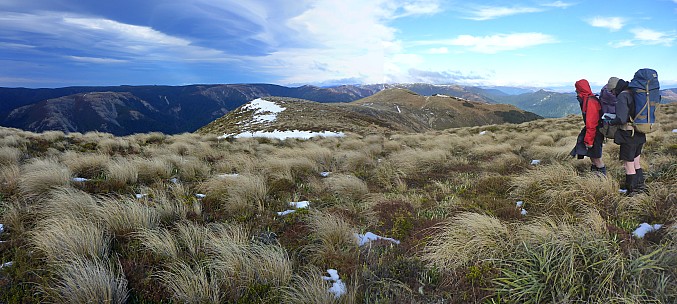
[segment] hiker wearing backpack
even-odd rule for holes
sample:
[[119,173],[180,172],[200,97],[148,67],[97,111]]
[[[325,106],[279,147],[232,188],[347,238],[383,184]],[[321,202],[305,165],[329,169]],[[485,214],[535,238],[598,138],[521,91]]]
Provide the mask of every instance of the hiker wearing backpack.
[[[646,192],[644,173],[640,163],[642,148],[646,140],[645,132],[651,132],[655,121],[653,111],[645,111],[652,106],[649,96],[652,91],[660,97],[656,72],[648,69],[640,69],[632,80],[633,85],[616,77],[611,77],[606,87],[617,96],[616,117],[612,120],[608,120],[609,124],[619,126],[614,138],[614,143],[620,145],[619,159],[623,162],[626,174],[625,179],[626,194],[631,196],[639,192]],[[650,81],[642,81],[644,70],[652,71],[655,79],[655,89],[649,90],[647,83],[654,86]],[[640,124],[650,124],[650,126],[637,126]],[[656,101],[652,107],[658,106]],[[644,85],[648,89],[641,89]]]
[[593,94],[588,81],[584,78],[575,82],[575,87],[583,118],[585,124],[578,137],[576,145],[569,155],[582,159],[586,156],[590,158],[592,163],[591,167],[591,171],[600,173],[606,175],[606,168],[602,160],[602,143],[604,139],[604,135],[600,132],[598,128],[601,124],[602,108],[599,99]]

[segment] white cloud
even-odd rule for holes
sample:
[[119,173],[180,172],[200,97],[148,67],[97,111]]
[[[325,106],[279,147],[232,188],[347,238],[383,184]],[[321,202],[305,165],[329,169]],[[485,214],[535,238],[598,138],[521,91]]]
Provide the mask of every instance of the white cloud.
[[95,63],[99,64],[116,63],[124,63],[129,62],[128,60],[124,60],[109,58],[86,57],[77,56],[67,56],[69,59],[80,62]]
[[566,8],[575,4],[561,1],[555,1],[555,2],[543,4],[543,6],[553,7],[560,8]]
[[31,42],[37,51],[42,48],[60,48],[66,57],[77,54],[70,59],[76,60],[94,62],[112,61],[104,58],[122,58],[118,60],[154,60],[222,62],[226,57],[224,53],[218,50],[192,45],[190,40],[165,34],[150,27],[127,24],[103,18],[92,18],[79,15],[54,12],[40,12],[31,14],[17,13],[9,13],[0,17],[0,34],[11,39],[16,35],[23,35],[16,38],[23,40],[27,37],[32,37]]
[[634,39],[642,43],[654,45],[660,45],[671,46],[676,37],[675,33],[671,33],[659,32],[654,30],[643,28],[637,28],[629,31],[634,34]]
[[330,0],[318,0],[308,9],[287,21],[285,25],[293,34],[305,39],[304,47],[281,47],[266,56],[253,59],[256,65],[265,66],[265,71],[281,77],[279,83],[286,84],[317,83],[328,80],[343,79],[366,83],[381,83],[400,78],[412,66],[422,62],[421,56],[405,53],[401,42],[396,37],[396,29],[388,24],[393,20],[407,16],[435,13],[440,10],[439,1],[419,1],[383,0],[373,1],[351,0],[340,1]]
[[627,47],[645,45],[661,45],[671,47],[673,43],[677,37],[674,32],[661,32],[649,29],[643,28],[636,28],[629,31],[634,35],[633,39],[627,39],[622,41],[609,43],[611,46],[615,48]]
[[447,47],[441,47],[437,48],[432,48],[428,50],[428,53],[433,54],[447,54],[449,52]]
[[481,6],[483,7],[471,8],[470,11],[471,16],[465,17],[468,19],[480,21],[489,20],[512,15],[527,13],[541,12],[544,9],[532,7],[499,7]]
[[483,53],[496,53],[502,51],[521,49],[543,44],[554,43],[558,41],[553,36],[541,33],[518,33],[514,34],[500,34],[488,36],[483,36],[461,35],[454,39],[449,40],[423,41],[418,42],[418,44],[437,44],[468,47],[472,51]]
[[612,31],[617,31],[621,29],[625,24],[626,20],[621,17],[602,17],[598,16],[587,20],[590,25],[594,27],[599,27],[606,28]]

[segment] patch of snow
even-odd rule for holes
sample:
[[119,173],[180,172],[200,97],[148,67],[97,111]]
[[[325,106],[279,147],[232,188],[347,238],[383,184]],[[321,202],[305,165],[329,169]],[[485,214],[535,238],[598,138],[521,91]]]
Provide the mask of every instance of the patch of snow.
[[530,164],[533,165],[539,165],[541,162],[541,160],[532,160]]
[[272,122],[276,120],[277,114],[285,110],[286,109],[282,107],[273,102],[258,98],[250,102],[242,107],[243,109],[248,110],[254,110],[254,116],[250,124],[257,124],[269,122]]
[[293,210],[289,209],[291,210],[286,210],[281,212],[277,212],[277,214],[278,216],[282,216],[290,214],[295,212],[297,210]]
[[174,177],[175,178],[170,179],[171,182],[175,184],[178,184],[179,182],[178,178]]
[[89,180],[90,179],[79,177],[73,177],[71,180],[75,182],[84,182]]
[[0,233],[4,232],[4,225],[2,224],[0,224]]
[[396,106],[398,113],[401,113],[401,111],[398,105],[396,105]]
[[196,197],[199,199],[205,198],[206,196],[205,194],[199,193],[195,195],[197,196]]
[[488,132],[486,131],[482,131],[478,134],[480,135],[484,135]]
[[619,189],[619,193],[624,194],[628,193],[627,192],[627,189]]
[[222,178],[228,178],[237,177],[240,175],[237,173],[233,173],[229,174],[218,174],[217,177]]
[[379,236],[371,232],[368,232],[364,234],[358,234],[356,233],[354,234],[357,239],[359,243],[359,246],[362,246],[372,241],[378,240],[380,239],[390,241],[396,244],[400,244],[400,241],[392,238],[390,238]]
[[329,176],[331,172],[329,172],[323,171],[325,172],[321,172],[320,175],[322,177],[327,177]]
[[310,204],[310,202],[308,201],[300,201],[298,202],[290,202],[288,203],[290,207],[294,208],[295,209],[286,210],[281,212],[277,212],[278,216],[283,216],[292,213],[296,211],[296,209],[304,208],[308,208]]
[[521,208],[523,205],[523,201],[517,201],[516,203],[516,207],[519,208]]
[[146,194],[137,194],[134,196],[138,199],[140,199],[148,195]]
[[328,269],[329,276],[322,276],[323,280],[330,281],[334,282],[330,288],[329,287],[329,292],[333,294],[335,298],[339,298],[340,297],[347,292],[347,289],[345,284],[340,278],[336,269]]
[[527,212],[525,209],[521,209],[521,210],[520,214],[524,216],[528,213]]
[[289,202],[289,206],[290,206],[296,209],[301,208],[308,208],[310,204],[310,202],[308,201],[301,201],[297,202]]
[[13,263],[11,260],[10,262],[2,263],[4,264],[0,265],[0,269],[5,268],[3,267],[8,267],[14,264]]
[[657,224],[651,225],[647,223],[643,223],[632,233],[635,237],[639,238],[643,238],[644,237],[646,233],[653,232],[661,228],[662,226],[661,224]]
[[677,133],[677,129],[673,129],[672,131],[673,133]]
[[450,96],[442,94],[438,94],[435,96],[441,97],[445,97],[449,98]]
[[320,132],[306,131],[295,130],[285,131],[281,131],[275,130],[271,132],[261,131],[249,132],[245,132],[238,134],[233,137],[238,138],[251,138],[255,137],[274,138],[282,140],[290,138],[308,139],[314,137],[342,137],[346,135],[342,132],[338,132],[324,131]]

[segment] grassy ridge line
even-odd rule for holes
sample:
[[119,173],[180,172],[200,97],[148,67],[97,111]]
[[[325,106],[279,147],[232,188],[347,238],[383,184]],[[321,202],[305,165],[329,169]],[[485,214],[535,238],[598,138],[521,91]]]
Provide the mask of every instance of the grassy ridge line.
[[[677,105],[662,105],[658,113],[662,129],[648,136],[642,164],[646,169],[649,194],[623,198],[617,191],[624,172],[616,158],[618,146],[607,142],[603,155],[610,172],[607,180],[588,173],[589,162],[568,157],[581,127],[580,117],[540,120],[519,124],[460,128],[416,134],[403,133],[304,140],[244,139],[224,142],[214,135],[184,134],[171,136],[155,133],[116,137],[103,133],[36,133],[0,128],[0,221],[6,230],[0,236],[0,263],[14,262],[0,269],[0,302],[76,302],[84,300],[117,303],[202,302],[281,303],[371,303],[375,302],[454,303],[485,302],[504,303],[583,302],[636,303],[647,302],[674,303],[677,299],[677,135]],[[329,268],[336,269],[347,286],[347,293],[338,299],[328,292],[330,283],[321,279]],[[385,240],[360,247],[353,234],[371,232],[401,241],[399,246]],[[665,225],[642,239],[633,238],[631,232],[642,222]],[[293,201],[309,200],[312,207],[284,216],[277,216]],[[324,178],[319,172],[332,172]],[[78,176],[88,181],[73,181]]]

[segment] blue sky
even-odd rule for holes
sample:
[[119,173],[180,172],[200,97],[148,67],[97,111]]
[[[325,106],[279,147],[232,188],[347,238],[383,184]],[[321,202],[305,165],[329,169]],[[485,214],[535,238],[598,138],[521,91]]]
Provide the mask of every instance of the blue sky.
[[272,83],[286,86],[425,82],[437,84],[498,85],[573,89],[575,80],[586,78],[595,86],[601,86],[611,76],[629,79],[637,69],[647,67],[657,69],[663,87],[677,87],[677,0],[555,1],[474,1],[428,0],[174,0],[128,0],[106,1],[84,0],[0,0],[0,87],[57,87],[81,85],[173,85],[227,83]]

